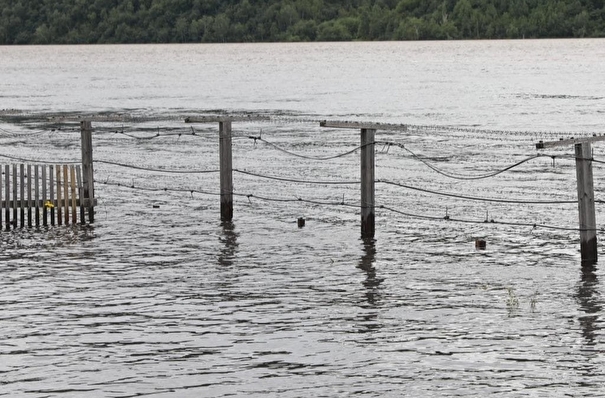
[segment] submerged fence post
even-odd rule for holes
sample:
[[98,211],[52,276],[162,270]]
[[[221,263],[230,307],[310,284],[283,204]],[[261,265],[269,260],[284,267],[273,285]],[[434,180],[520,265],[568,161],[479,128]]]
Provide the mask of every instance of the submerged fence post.
[[576,170],[578,199],[579,217],[581,256],[582,262],[597,262],[597,241],[595,211],[594,192],[593,179],[591,142],[575,143]]
[[233,215],[233,192],[232,169],[232,149],[231,126],[231,121],[219,121],[219,145],[220,167],[220,197],[221,221],[232,221]]
[[361,232],[363,238],[373,238],[375,234],[375,202],[374,204],[375,194],[375,129],[370,129],[362,128],[361,131]]
[[[83,196],[79,199],[86,201],[86,207],[88,211],[88,218],[90,223],[94,223],[94,177],[93,160],[92,137],[92,127],[90,121],[80,121],[81,129],[82,162]],[[80,221],[84,224],[84,219]]]

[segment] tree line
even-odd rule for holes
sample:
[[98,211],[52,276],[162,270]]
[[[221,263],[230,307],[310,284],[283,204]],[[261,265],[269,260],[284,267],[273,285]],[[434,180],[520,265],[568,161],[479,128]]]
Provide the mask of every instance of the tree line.
[[539,38],[605,37],[605,0],[322,0],[34,0],[0,0],[0,44],[64,44],[240,42],[391,40],[505,39]]

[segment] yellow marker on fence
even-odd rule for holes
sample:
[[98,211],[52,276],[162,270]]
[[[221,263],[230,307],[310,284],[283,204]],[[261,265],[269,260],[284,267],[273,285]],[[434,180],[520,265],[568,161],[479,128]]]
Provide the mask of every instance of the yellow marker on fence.
[[54,208],[54,206],[52,202],[50,201],[46,201],[44,205],[45,207],[49,209]]

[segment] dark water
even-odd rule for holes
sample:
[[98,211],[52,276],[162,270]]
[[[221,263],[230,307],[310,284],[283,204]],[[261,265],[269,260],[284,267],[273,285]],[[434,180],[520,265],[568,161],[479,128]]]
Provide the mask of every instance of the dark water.
[[[602,271],[600,265],[581,268],[576,203],[522,204],[464,200],[399,186],[470,196],[524,200],[574,201],[576,181],[572,147],[545,151],[550,156],[534,159],[490,179],[460,180],[439,175],[410,154],[409,149],[444,172],[468,176],[499,170],[535,155],[534,142],[585,132],[599,132],[603,127],[602,41],[569,41],[189,46],[85,47],[0,47],[2,74],[0,108],[35,113],[66,111],[118,111],[157,118],[152,122],[92,123],[98,205],[94,226],[3,231],[0,235],[0,395],[35,397],[169,397],[278,396],[282,397],[390,396],[603,396],[605,380]],[[117,166],[99,161],[183,171],[213,170],[218,167],[217,125],[190,125],[180,122],[186,114],[215,110],[263,112],[273,117],[272,121],[234,123],[233,157],[236,170],[297,180],[342,181],[359,180],[359,152],[327,161],[297,158],[248,136],[257,136],[299,155],[326,157],[347,152],[359,146],[359,131],[320,128],[317,120],[328,118],[443,126],[437,129],[411,128],[407,131],[378,131],[376,139],[406,146],[376,147],[376,223],[375,241],[360,240],[359,185],[301,184],[234,173],[235,213],[233,224],[219,222],[218,173],[167,174]],[[0,154],[34,160],[77,161],[81,155],[77,123],[19,122],[5,117],[0,125]],[[602,165],[594,163],[596,198],[603,199]],[[475,238],[487,240],[487,250],[474,250]],[[599,143],[594,145],[594,159],[605,159]],[[305,217],[307,226],[298,229],[296,218]]]

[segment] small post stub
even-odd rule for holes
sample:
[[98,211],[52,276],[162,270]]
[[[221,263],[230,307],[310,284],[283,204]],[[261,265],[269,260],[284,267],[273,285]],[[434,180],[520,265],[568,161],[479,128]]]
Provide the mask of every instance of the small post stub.
[[232,152],[231,121],[219,121],[219,140],[220,174],[220,197],[221,221],[232,221],[233,215],[233,192],[232,169]]
[[591,142],[584,142],[575,144],[576,167],[580,234],[581,258],[583,263],[597,263],[597,238],[595,210],[592,162]]
[[362,238],[373,238],[375,234],[375,143],[375,135],[376,129],[370,129],[362,128],[361,131],[361,232]]
[[[94,178],[93,159],[92,136],[92,126],[90,121],[80,121],[81,129],[82,164],[83,197],[79,199],[85,201],[88,214],[89,223],[94,223]],[[84,224],[84,219],[80,221]]]

